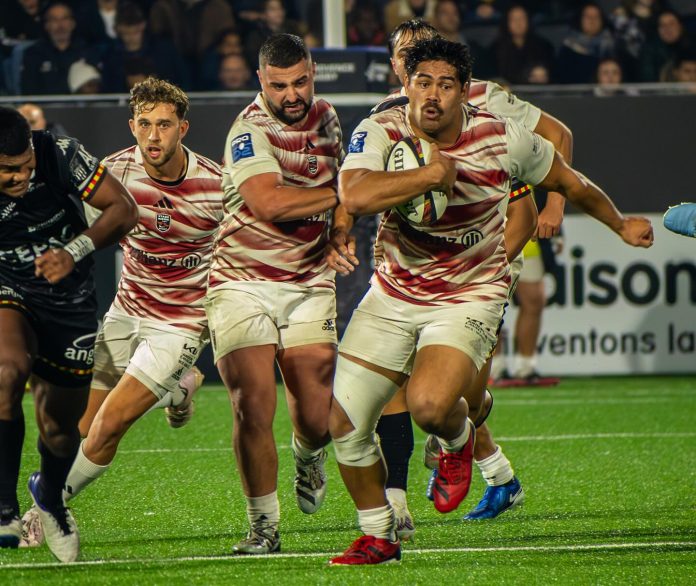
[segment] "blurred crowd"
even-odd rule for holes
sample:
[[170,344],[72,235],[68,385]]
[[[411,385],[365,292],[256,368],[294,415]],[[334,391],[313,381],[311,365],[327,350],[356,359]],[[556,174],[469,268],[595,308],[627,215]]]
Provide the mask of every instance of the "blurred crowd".
[[[274,32],[290,32],[302,36],[311,48],[321,47],[323,38],[323,0],[99,0],[0,0],[0,93],[14,95],[122,93],[151,74],[166,79],[189,91],[232,91],[256,89],[257,52],[264,40]],[[475,76],[502,80],[510,84],[597,83],[606,88],[616,88],[623,82],[696,81],[696,0],[603,0],[589,3],[576,0],[531,0],[520,2],[501,0],[344,0],[348,46],[385,46],[391,30],[406,19],[422,18],[435,26],[447,39],[469,43],[475,59]]]

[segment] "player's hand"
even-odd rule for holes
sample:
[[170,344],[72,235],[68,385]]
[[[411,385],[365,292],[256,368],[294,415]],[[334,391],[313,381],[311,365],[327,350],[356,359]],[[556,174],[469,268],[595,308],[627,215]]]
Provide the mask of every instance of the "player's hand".
[[633,216],[624,218],[622,226],[618,232],[621,238],[629,245],[647,248],[653,245],[654,237],[653,229],[649,218]]
[[50,284],[56,284],[72,272],[75,267],[75,263],[71,255],[63,249],[55,248],[47,251],[35,260],[35,275],[38,277],[43,276]]
[[354,271],[355,266],[359,266],[359,259],[355,256],[356,246],[356,240],[354,236],[345,232],[344,230],[332,230],[329,241],[326,245],[324,255],[328,266],[339,274],[344,276],[349,274]]
[[563,219],[563,210],[555,206],[546,205],[542,211],[538,215],[537,225],[532,240],[545,239],[551,238],[560,234],[560,230]]
[[433,188],[447,193],[448,197],[452,195],[452,190],[457,178],[457,173],[454,160],[444,156],[440,153],[439,148],[433,142],[430,145],[431,150],[430,161],[427,166],[431,168],[435,174],[434,176],[436,184]]

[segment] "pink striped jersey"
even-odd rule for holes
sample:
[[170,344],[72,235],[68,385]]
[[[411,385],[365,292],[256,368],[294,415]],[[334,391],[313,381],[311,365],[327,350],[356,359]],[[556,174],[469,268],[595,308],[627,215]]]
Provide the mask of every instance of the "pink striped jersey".
[[[371,282],[389,295],[420,305],[439,305],[469,301],[505,300],[508,292],[509,273],[504,246],[503,230],[511,180],[513,175],[529,183],[537,184],[545,178],[553,162],[554,149],[552,144],[513,121],[462,104],[464,114],[461,135],[454,145],[440,152],[456,161],[457,177],[452,196],[442,217],[432,225],[416,227],[391,210],[385,211],[379,228],[374,255],[380,261]],[[374,114],[361,122],[352,135],[348,153],[341,170],[360,169],[383,171],[391,148],[399,139],[415,135],[408,119],[408,105],[402,105]]]
[[114,306],[131,316],[151,319],[200,333],[207,325],[203,303],[214,241],[223,215],[222,173],[219,165],[184,147],[187,158],[187,170],[184,178],[176,182],[161,182],[150,177],[144,168],[141,151],[136,145],[107,157],[104,162],[114,176],[124,184],[137,202],[140,216],[137,226],[120,242],[124,260]]
[[233,281],[264,281],[289,282],[308,286],[334,288],[334,271],[329,269],[324,259],[324,247],[327,242],[331,210],[304,219],[282,222],[268,222],[257,219],[244,201],[238,189],[246,180],[258,174],[280,173],[284,185],[304,188],[335,187],[339,167],[344,155],[341,129],[335,109],[323,99],[315,98],[303,128],[297,129],[286,125],[274,116],[259,93],[254,102],[241,112],[233,124],[227,138],[224,156],[223,187],[225,194],[225,219],[215,246],[209,282],[211,288]]

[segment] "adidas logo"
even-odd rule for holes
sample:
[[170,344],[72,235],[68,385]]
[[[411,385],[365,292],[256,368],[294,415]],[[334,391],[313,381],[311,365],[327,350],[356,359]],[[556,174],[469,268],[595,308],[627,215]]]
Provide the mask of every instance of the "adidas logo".
[[329,320],[325,320],[323,325],[322,328],[323,331],[335,331],[334,319],[327,319]]
[[154,204],[154,207],[169,209],[174,209],[174,207],[170,200],[165,196],[165,197],[161,198],[159,201]]
[[307,139],[307,142],[305,146],[304,151],[305,153],[309,153],[312,150],[316,148],[316,146],[310,141],[312,140]]

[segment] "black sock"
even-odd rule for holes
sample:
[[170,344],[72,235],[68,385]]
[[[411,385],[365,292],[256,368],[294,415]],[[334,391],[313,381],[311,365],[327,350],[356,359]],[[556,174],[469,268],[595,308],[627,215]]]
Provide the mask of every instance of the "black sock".
[[17,488],[23,443],[25,434],[25,422],[23,416],[9,421],[0,419],[0,513],[3,517],[19,515],[19,506],[17,496]]
[[63,502],[62,492],[69,472],[75,459],[79,445],[79,435],[76,430],[74,446],[74,450],[71,450],[71,455],[67,457],[60,457],[53,454],[40,438],[38,441],[38,450],[41,457],[41,471],[38,488],[39,501],[48,508],[62,506]]
[[388,475],[386,488],[397,488],[406,491],[407,487],[409,461],[414,449],[414,437],[410,414],[409,411],[395,414],[384,415],[379,419],[376,430],[380,438],[381,449],[387,465]]

